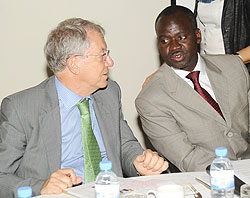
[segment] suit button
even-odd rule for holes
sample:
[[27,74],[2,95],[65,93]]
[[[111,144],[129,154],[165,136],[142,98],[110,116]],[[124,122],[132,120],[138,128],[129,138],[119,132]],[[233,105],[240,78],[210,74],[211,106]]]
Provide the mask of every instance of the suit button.
[[233,138],[233,132],[228,132],[227,136],[231,138],[232,136]]

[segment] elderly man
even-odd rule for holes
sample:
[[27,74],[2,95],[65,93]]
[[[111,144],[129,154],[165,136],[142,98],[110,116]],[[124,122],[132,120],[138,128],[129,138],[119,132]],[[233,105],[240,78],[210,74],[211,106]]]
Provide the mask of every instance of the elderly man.
[[99,172],[98,165],[101,160],[111,160],[113,164],[113,171],[119,176],[136,176],[138,173],[142,175],[158,174],[167,169],[168,165],[157,153],[150,150],[144,151],[132,133],[122,115],[119,86],[114,81],[108,80],[108,68],[113,66],[113,61],[109,54],[104,38],[104,31],[101,26],[79,18],[73,18],[61,22],[49,35],[45,48],[45,53],[48,65],[55,75],[49,78],[37,86],[20,92],[5,98],[1,104],[0,129],[0,197],[11,197],[16,196],[16,191],[18,187],[27,185],[32,187],[33,195],[43,194],[60,193],[65,189],[74,185],[93,181]]
[[165,62],[156,73],[146,86],[141,91],[136,100],[136,106],[142,122],[143,129],[148,136],[153,146],[163,155],[182,171],[204,171],[207,166],[211,163],[215,156],[214,149],[221,146],[227,147],[229,158],[233,160],[250,158],[249,129],[249,76],[245,66],[238,56],[230,55],[199,55],[197,52],[198,45],[201,41],[201,35],[200,31],[197,27],[195,18],[192,12],[188,9],[181,6],[171,6],[164,9],[159,15],[156,21],[155,25],[158,42],[158,48],[162,58]]

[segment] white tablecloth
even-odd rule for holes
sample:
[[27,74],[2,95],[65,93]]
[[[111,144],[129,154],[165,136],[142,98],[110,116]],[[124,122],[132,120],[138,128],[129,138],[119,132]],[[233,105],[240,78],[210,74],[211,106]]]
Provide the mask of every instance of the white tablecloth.
[[[121,189],[132,189],[136,192],[140,193],[144,193],[148,190],[152,189],[156,189],[157,186],[165,184],[169,184],[173,183],[181,185],[185,187],[185,198],[193,198],[194,196],[190,190],[186,186],[189,182],[201,193],[203,198],[211,198],[210,191],[203,186],[194,179],[197,177],[209,184],[210,183],[210,179],[209,175],[205,172],[188,172],[186,173],[178,173],[164,174],[156,176],[145,176],[129,178],[125,179],[121,177]],[[246,160],[241,160],[233,162],[234,169],[237,176],[247,183],[250,183],[250,173],[249,169],[250,163],[250,159]],[[93,189],[94,183],[90,183],[76,187],[67,189],[69,192],[82,195],[78,197],[85,198],[94,198],[95,196],[94,187]],[[75,196],[71,196],[64,194],[58,195],[48,195],[38,196],[35,198],[58,198],[56,197],[65,198],[71,198]],[[238,198],[239,196],[234,195],[234,198]]]
[[[128,189],[132,189],[137,192],[142,193],[146,192],[148,190],[152,189],[156,189],[157,186],[165,184],[170,184],[174,183],[176,184],[183,185],[185,189],[185,198],[193,198],[194,196],[192,192],[189,188],[186,187],[187,184],[190,183],[201,193],[203,198],[209,198],[211,197],[210,192],[211,191],[207,189],[202,185],[195,180],[196,177],[199,178],[208,183],[210,179],[208,174],[204,172],[190,172],[186,173],[178,173],[164,174],[156,176],[146,176],[134,177],[125,179],[121,179],[121,189],[125,188]],[[93,184],[82,185],[74,188],[69,189],[69,193],[70,192],[78,194],[80,193],[82,198],[94,198],[95,194],[93,186],[95,184],[91,183]],[[48,195],[38,196],[35,198],[54,198],[58,197],[63,198],[70,198],[74,197],[65,194],[61,194],[59,195]]]

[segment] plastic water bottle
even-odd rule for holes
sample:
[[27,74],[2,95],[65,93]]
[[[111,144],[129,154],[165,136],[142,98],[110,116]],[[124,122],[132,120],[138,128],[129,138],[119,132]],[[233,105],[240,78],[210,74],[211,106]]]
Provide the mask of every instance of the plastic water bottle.
[[18,198],[31,198],[32,196],[32,188],[29,186],[25,186],[23,187],[19,187],[17,191],[17,194]]
[[215,149],[216,157],[213,161],[210,168],[211,181],[211,185],[212,191],[211,190],[212,196],[214,198],[233,198],[234,194],[234,190],[235,186],[234,181],[234,170],[231,162],[227,157],[227,148],[223,147],[219,147]]
[[112,170],[112,162],[110,161],[101,161],[99,165],[100,167],[100,173],[97,175],[95,185],[96,198],[119,198],[120,196],[120,184],[118,179],[116,175]]

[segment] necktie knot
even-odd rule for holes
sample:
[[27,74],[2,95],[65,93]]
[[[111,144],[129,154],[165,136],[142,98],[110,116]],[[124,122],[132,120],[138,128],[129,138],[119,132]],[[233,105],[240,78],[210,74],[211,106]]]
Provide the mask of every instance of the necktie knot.
[[200,71],[192,71],[194,72],[190,72],[186,77],[191,80],[194,84],[199,83],[199,77]]
[[76,105],[78,108],[80,112],[81,117],[82,116],[90,114],[89,113],[89,99],[87,98],[81,102],[78,102]]

